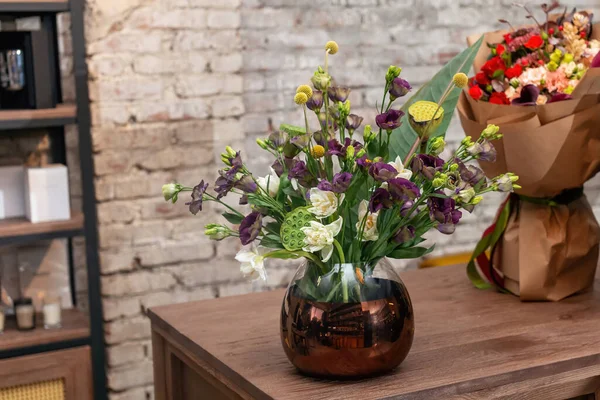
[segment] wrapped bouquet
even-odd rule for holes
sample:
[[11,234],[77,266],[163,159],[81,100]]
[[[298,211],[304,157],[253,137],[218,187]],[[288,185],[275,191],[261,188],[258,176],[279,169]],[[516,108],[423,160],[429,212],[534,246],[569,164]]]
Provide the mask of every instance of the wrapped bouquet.
[[481,47],[474,63],[476,73],[461,96],[458,108],[462,125],[467,135],[477,138],[481,129],[490,124],[499,124],[505,136],[497,143],[494,164],[480,159],[480,165],[489,177],[511,170],[520,176],[522,187],[502,204],[493,226],[488,229],[476,249],[468,269],[469,275],[476,286],[485,287],[492,285],[520,296],[521,300],[559,300],[588,287],[593,283],[599,252],[600,228],[583,193],[583,184],[600,170],[600,67],[600,25],[592,25],[592,14],[574,11],[551,15],[558,5],[541,5],[546,17],[539,23],[527,7],[521,6],[536,24],[484,34],[486,45]]

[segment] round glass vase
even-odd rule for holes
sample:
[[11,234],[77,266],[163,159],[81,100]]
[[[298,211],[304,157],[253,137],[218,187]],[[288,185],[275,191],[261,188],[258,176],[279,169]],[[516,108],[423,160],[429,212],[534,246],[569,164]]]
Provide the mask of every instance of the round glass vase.
[[328,378],[359,378],[382,374],[395,368],[405,359],[411,347],[414,334],[414,320],[412,304],[407,289],[387,259],[382,259],[373,265],[362,263],[337,264],[332,267],[320,266],[306,259],[299,267],[286,292],[282,307],[280,324],[282,345],[289,360],[301,372],[307,375]]

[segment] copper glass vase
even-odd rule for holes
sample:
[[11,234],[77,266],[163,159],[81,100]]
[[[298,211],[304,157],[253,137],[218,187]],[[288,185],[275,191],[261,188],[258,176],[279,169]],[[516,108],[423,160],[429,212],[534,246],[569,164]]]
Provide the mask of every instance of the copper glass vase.
[[298,370],[307,375],[328,378],[357,378],[381,374],[398,366],[406,357],[411,347],[414,333],[414,322],[412,304],[405,286],[387,259],[382,259],[374,265],[362,264],[337,264],[328,272],[312,262],[306,261],[299,267],[285,294],[281,314],[281,340],[287,357]]

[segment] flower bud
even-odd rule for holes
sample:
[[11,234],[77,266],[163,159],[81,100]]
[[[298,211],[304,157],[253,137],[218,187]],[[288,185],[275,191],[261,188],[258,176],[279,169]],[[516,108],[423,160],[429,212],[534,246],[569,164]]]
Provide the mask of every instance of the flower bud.
[[225,153],[221,153],[221,161],[226,165],[231,166],[230,157]]
[[431,149],[430,153],[435,156],[439,155],[440,154],[444,151],[446,143],[444,139],[441,137],[437,137],[432,140],[430,145]]
[[379,156],[377,157],[376,157],[371,161],[374,163],[383,162],[383,158]]
[[498,139],[503,135],[499,134],[499,132],[500,128],[496,125],[492,124],[488,124],[487,126],[482,132],[481,136],[486,139],[490,140],[494,140]]
[[376,135],[376,133],[372,131],[372,129],[371,125],[366,125],[363,132],[363,138],[365,142],[366,143],[367,143],[375,139]]
[[521,82],[517,79],[519,78],[512,78],[510,81],[510,85],[515,89],[519,87],[520,83]]
[[349,160],[353,159],[355,154],[355,148],[352,146],[348,146],[346,150],[346,159]]
[[459,165],[456,163],[449,165],[449,170],[452,172],[454,172],[458,170],[459,169]]
[[268,150],[268,145],[266,141],[260,138],[258,138],[257,137],[256,142],[258,145],[260,147],[265,150]]
[[173,183],[169,183],[171,184],[166,184],[162,186],[162,193],[165,200],[166,201],[172,200],[173,204],[177,201],[178,193],[182,190],[183,186],[179,184]]
[[462,203],[470,203],[471,200],[475,197],[476,193],[474,189],[472,188],[467,188],[469,189],[464,189],[459,192],[456,196],[457,200],[458,200]]
[[445,186],[448,177],[446,174],[440,173],[436,173],[436,174],[432,182],[432,185],[437,188]]
[[475,205],[479,204],[483,199],[483,196],[479,195],[478,195],[474,197],[473,198],[470,203],[470,204]]
[[400,76],[402,69],[402,68],[392,65],[390,65],[387,71],[386,76],[386,82],[389,84],[396,78]]
[[361,148],[356,154],[356,158],[360,158],[364,156],[366,154],[366,150],[363,148]]
[[472,138],[471,136],[467,136],[461,141],[461,145],[467,146],[471,146],[473,145]]
[[311,80],[316,90],[323,91],[327,90],[329,87],[331,83],[331,77],[323,72],[317,72],[319,71],[315,72]]
[[215,240],[219,241],[230,236],[231,236],[231,231],[228,227],[218,224],[206,224],[204,234],[210,238],[211,240]]
[[226,149],[225,147],[228,156],[233,158],[234,157],[237,155],[236,151],[232,148],[230,146],[226,146]]

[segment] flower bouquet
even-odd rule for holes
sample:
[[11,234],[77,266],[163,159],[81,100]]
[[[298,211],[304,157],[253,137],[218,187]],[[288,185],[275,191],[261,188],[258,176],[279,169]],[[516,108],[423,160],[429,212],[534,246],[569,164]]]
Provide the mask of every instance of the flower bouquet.
[[[385,258],[416,258],[434,249],[419,246],[424,240],[423,235],[432,228],[451,235],[465,210],[470,213],[488,191],[513,191],[517,177],[509,173],[487,180],[480,169],[467,163],[477,159],[488,159],[495,151],[491,142],[501,137],[498,127],[491,125],[483,129],[478,140],[465,140],[446,161],[439,157],[445,146],[442,130],[448,125],[461,88],[466,87],[469,78],[462,72],[449,74],[450,70],[460,71],[469,68],[480,43],[464,51],[401,109],[395,108],[396,100],[405,96],[412,90],[410,83],[400,77],[402,69],[391,65],[386,74],[382,100],[374,129],[368,125],[358,134],[363,118],[352,113],[348,96],[351,89],[334,82],[328,70],[328,57],[339,51],[336,42],[327,42],[324,67],[319,67],[311,78],[312,86],[300,84],[293,99],[304,116],[305,124],[301,127],[284,124],[267,138],[257,140],[258,146],[274,157],[270,174],[264,177],[255,176],[248,170],[240,152],[228,146],[221,156],[223,163],[212,194],[203,180],[195,188],[173,183],[162,186],[165,199],[174,202],[185,192],[192,192],[188,210],[194,215],[202,210],[203,202],[217,202],[228,209],[222,216],[231,224],[214,223],[206,226],[206,235],[217,241],[233,236],[246,247],[236,255],[245,276],[268,279],[264,263],[269,258],[303,260],[288,289],[282,309],[282,342],[289,359],[304,373],[325,376],[363,376],[391,369],[403,360],[411,346],[414,327],[412,308],[406,288]],[[240,204],[250,206],[249,212],[243,213],[223,203],[222,198],[230,194],[240,195]],[[398,141],[397,135],[402,135],[407,146]],[[437,96],[435,101],[421,99]]]
[[475,285],[483,288],[492,285],[520,296],[522,300],[559,300],[592,285],[598,261],[600,228],[583,193],[583,184],[600,170],[600,67],[600,24],[592,25],[592,15],[586,12],[550,14],[558,5],[541,5],[546,18],[540,23],[524,5],[528,18],[537,24],[503,31],[485,33],[484,40],[489,44],[480,49],[474,63],[476,75],[470,79],[469,88],[462,93],[458,109],[462,125],[467,135],[478,139],[480,130],[489,124],[499,124],[505,137],[498,142],[495,164],[482,159],[480,165],[489,177],[509,170],[518,174],[523,187],[502,204],[494,224],[484,234],[474,253],[467,272]]

